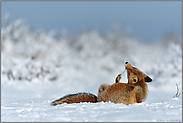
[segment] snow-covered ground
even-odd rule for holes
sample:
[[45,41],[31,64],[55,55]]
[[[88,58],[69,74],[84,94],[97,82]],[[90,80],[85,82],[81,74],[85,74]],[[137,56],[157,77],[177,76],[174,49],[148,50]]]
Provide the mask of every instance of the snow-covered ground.
[[[12,121],[16,122],[20,121],[24,122],[43,121],[102,121],[109,122],[117,121],[121,122],[126,121],[137,121],[182,122],[182,49],[181,44],[176,42],[173,40],[169,40],[166,42],[144,43],[128,35],[124,31],[119,32],[113,31],[107,33],[103,37],[96,30],[83,32],[71,36],[62,30],[61,36],[57,38],[54,31],[46,32],[40,29],[32,30],[28,24],[21,20],[18,20],[1,29],[1,104],[1,121],[11,122]],[[130,105],[116,104],[110,102],[90,103],[66,104],[55,106],[50,105],[51,102],[65,95],[80,92],[89,92],[97,95],[98,89],[99,86],[104,83],[113,84],[116,76],[124,71],[124,63],[127,61],[148,75],[153,79],[153,83],[148,83],[149,93],[147,98],[143,103]],[[121,82],[127,83],[126,73],[123,73]],[[179,97],[173,97],[177,92],[177,88],[176,84],[178,85],[179,93],[181,93]]]

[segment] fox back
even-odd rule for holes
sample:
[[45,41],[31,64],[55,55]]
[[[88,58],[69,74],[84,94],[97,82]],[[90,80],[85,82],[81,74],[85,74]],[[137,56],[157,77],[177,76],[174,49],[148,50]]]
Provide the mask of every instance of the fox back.
[[110,101],[116,103],[122,103],[127,105],[129,104],[140,103],[146,99],[148,91],[148,88],[146,82],[151,82],[152,80],[151,78],[142,72],[138,69],[134,67],[132,67],[127,61],[126,63],[126,68],[127,72],[128,84],[123,83],[119,83],[119,79],[122,77],[119,78],[119,74],[116,80],[118,81],[112,85],[106,84],[106,83],[101,85],[99,88],[97,101],[99,102],[103,101],[106,102]]

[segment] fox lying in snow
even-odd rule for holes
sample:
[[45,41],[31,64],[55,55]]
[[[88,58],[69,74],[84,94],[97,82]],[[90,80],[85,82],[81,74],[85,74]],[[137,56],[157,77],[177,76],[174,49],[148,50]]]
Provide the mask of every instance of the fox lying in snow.
[[96,103],[94,102],[99,102],[103,101],[106,102],[110,101],[116,103],[122,103],[127,105],[136,103],[140,103],[145,100],[147,96],[148,88],[146,84],[146,82],[152,82],[152,79],[148,76],[136,68],[131,66],[127,61],[125,64],[127,72],[128,84],[123,83],[119,83],[119,82],[121,78],[121,74],[120,74],[117,76],[114,84],[110,85],[106,83],[105,83],[101,85],[100,86],[98,90],[98,97],[92,94],[88,93],[84,93],[70,94],[63,97],[59,99],[52,102],[51,105],[55,106],[56,105],[66,103],[72,103],[89,102]]

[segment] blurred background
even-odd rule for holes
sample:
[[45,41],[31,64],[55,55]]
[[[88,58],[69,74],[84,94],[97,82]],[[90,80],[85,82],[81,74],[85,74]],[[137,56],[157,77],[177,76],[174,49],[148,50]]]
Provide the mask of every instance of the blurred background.
[[93,2],[85,1],[74,2],[68,1],[49,1],[45,2],[27,1],[14,1],[16,2],[8,1],[2,1],[2,13],[1,11],[2,18],[2,22],[1,20],[2,27],[18,19],[23,19],[30,25],[32,29],[42,28],[46,31],[55,30],[60,36],[60,32],[70,34],[74,34],[79,33],[82,31],[96,30],[105,35],[109,31],[114,28],[119,30],[124,29],[125,32],[140,39],[142,41],[154,41],[158,40],[164,36],[168,33],[174,33],[180,41],[181,35],[181,1],[156,1],[136,2],[128,1],[130,2],[122,1],[111,1],[101,2],[97,1]]
[[[182,89],[182,50],[181,41],[182,36],[181,32],[182,26],[182,10],[181,1],[153,1],[139,2],[111,1],[80,2],[66,1],[15,1],[2,1],[1,6],[1,85],[8,86],[25,91],[30,91],[36,87],[35,95],[31,95],[39,98],[45,96],[55,98],[69,93],[87,91],[97,95],[99,85],[105,82],[113,85],[115,77],[124,71],[124,63],[127,61],[151,77],[153,81],[149,86],[151,90],[158,90],[176,93],[176,82],[179,86],[180,90]],[[126,76],[124,72],[121,82],[127,83]],[[32,86],[25,84],[31,82]],[[39,86],[36,83],[44,83]],[[4,89],[7,93],[9,89]]]

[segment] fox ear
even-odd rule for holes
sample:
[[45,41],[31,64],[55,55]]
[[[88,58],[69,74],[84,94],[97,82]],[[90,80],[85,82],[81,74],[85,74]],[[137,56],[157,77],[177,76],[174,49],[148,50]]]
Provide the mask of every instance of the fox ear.
[[152,79],[148,76],[145,77],[145,82],[152,82]]

